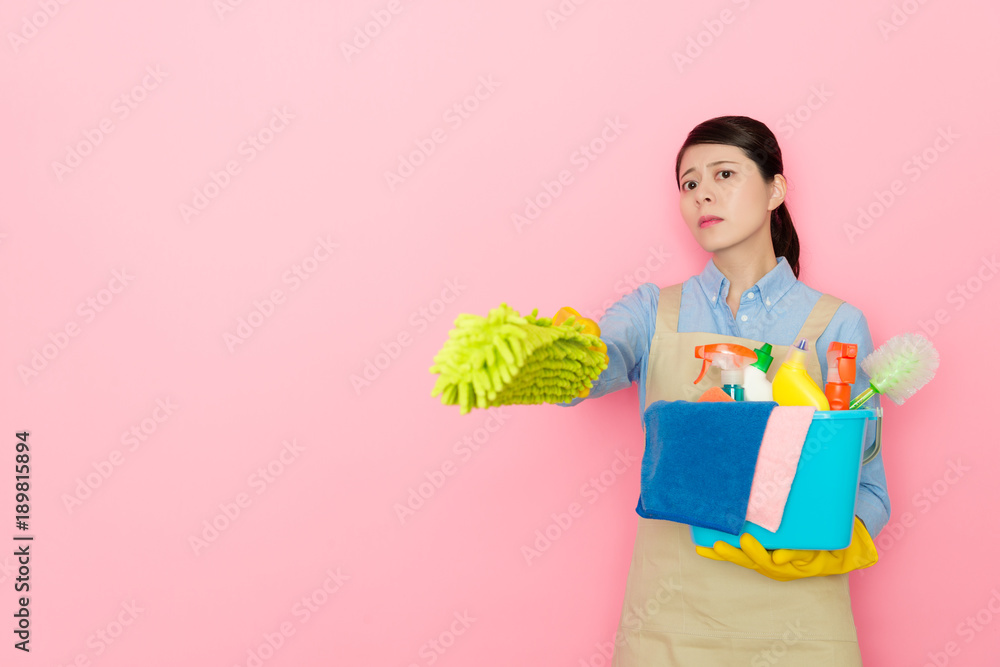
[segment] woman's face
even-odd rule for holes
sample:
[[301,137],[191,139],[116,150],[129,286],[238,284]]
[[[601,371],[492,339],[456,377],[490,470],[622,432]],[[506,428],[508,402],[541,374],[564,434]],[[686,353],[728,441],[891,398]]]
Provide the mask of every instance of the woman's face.
[[717,144],[695,144],[687,148],[680,163],[680,210],[686,224],[697,242],[708,252],[714,253],[741,245],[770,248],[770,212],[783,202],[785,191],[785,180],[777,174],[770,185],[764,180],[755,163],[737,146]]

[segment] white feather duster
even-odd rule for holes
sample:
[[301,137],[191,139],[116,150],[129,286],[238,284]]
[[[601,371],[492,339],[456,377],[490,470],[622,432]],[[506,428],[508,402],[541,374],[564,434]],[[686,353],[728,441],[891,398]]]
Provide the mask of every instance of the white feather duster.
[[874,393],[884,394],[899,406],[912,396],[932,379],[939,364],[938,352],[927,338],[920,334],[904,333],[891,338],[861,361],[861,367],[869,377],[871,386],[851,403],[851,408],[861,407]]

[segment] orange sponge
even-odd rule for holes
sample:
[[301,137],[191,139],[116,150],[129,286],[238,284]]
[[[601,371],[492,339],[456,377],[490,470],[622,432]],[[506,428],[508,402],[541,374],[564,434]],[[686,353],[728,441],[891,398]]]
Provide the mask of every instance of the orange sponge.
[[728,394],[718,387],[713,387],[706,391],[699,397],[698,402],[719,402],[734,401],[734,399]]

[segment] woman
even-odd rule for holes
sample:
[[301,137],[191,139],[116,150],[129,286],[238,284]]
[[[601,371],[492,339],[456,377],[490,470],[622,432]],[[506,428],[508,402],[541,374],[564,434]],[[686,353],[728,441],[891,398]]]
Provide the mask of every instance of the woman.
[[[763,342],[774,344],[776,367],[800,336],[810,339],[808,372],[820,385],[827,374],[825,352],[831,340],[858,344],[858,360],[873,351],[867,321],[859,309],[798,282],[799,242],[785,203],[786,187],[780,150],[773,134],[764,124],[746,117],[726,116],[706,121],[692,130],[678,153],[675,170],[682,218],[699,245],[713,255],[700,274],[667,289],[646,283],[611,306],[600,321],[601,339],[606,343],[609,363],[586,397],[593,398],[639,383],[640,413],[655,400],[696,400],[706,387],[692,384],[703,363],[692,355],[696,345],[730,341],[753,349]],[[861,664],[846,572],[873,564],[877,559],[872,540],[888,522],[890,507],[880,454],[862,468],[852,546],[836,552],[768,552],[749,536],[743,536],[740,550],[719,541],[714,549],[694,547],[687,524],[640,517],[616,644],[614,664],[619,667],[663,665],[766,665],[779,664],[841,667]],[[855,396],[869,384],[860,367],[852,390]],[[874,441],[874,424],[869,424],[866,445]]]

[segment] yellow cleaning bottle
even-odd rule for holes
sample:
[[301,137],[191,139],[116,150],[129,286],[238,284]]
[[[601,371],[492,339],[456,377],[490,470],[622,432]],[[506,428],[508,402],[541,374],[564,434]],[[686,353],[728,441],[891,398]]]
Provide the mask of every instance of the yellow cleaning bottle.
[[779,368],[772,383],[773,399],[780,406],[812,406],[819,410],[830,410],[829,402],[823,391],[809,375],[805,366],[808,341],[804,337],[795,346],[790,348],[784,362]]

